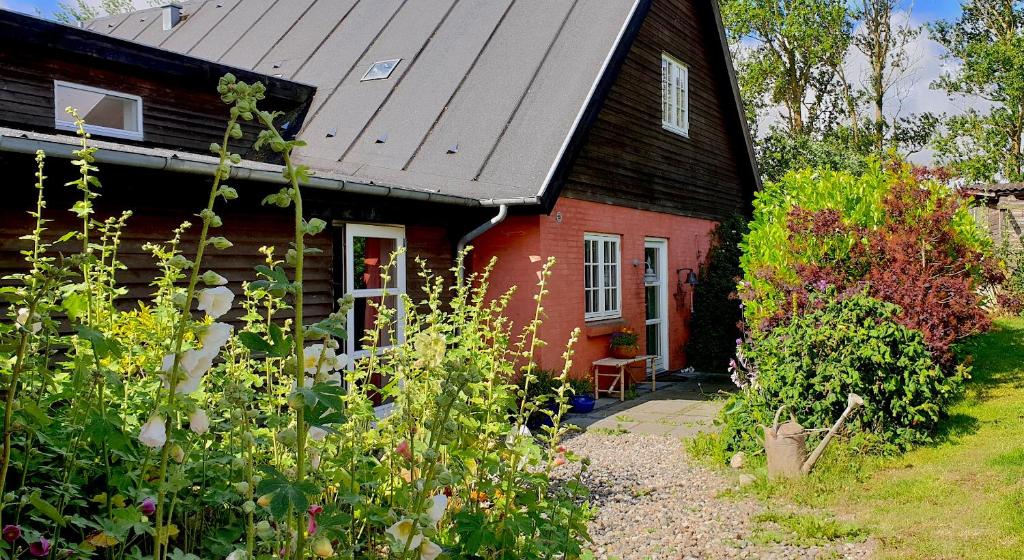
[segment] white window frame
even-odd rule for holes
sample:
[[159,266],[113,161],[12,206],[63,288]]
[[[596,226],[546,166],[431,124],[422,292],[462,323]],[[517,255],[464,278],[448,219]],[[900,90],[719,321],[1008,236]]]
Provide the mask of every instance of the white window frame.
[[[622,290],[621,273],[622,269],[621,236],[612,234],[584,233],[584,313],[586,321],[614,319],[622,317]],[[607,289],[611,287],[603,284],[603,269],[608,264],[604,258],[605,243],[613,243],[615,248],[615,291],[616,295],[614,309],[610,308],[607,299]],[[587,291],[596,289],[598,294],[598,311],[586,312]],[[586,286],[586,280],[587,274],[586,267],[596,264],[598,273],[595,279],[598,286]],[[598,242],[598,248],[597,254],[593,256],[598,260],[589,262],[586,259],[586,246],[587,242]]]
[[69,120],[70,116],[65,111],[65,107],[58,106],[56,101],[58,90],[62,88],[74,89],[126,99],[135,103],[136,119],[138,130],[136,131],[93,125],[86,123],[84,127],[85,131],[93,135],[141,141],[144,139],[143,122],[143,102],[140,96],[64,81],[54,80],[55,129],[76,132],[77,128],[74,122]]
[[[397,297],[395,344],[404,343],[404,313],[401,296],[406,293],[406,264],[404,250],[398,254],[395,275],[396,287],[390,288],[355,289],[354,238],[359,237],[394,239],[398,250],[406,247],[405,226],[388,226],[345,223],[346,292],[357,298],[369,298],[387,295]],[[347,313],[347,352],[351,359],[358,359],[371,354],[366,350],[355,351],[356,345],[354,323],[354,306]],[[378,354],[385,351],[392,346],[382,346],[377,348]]]
[[[685,137],[689,137],[689,117],[690,113],[689,98],[688,66],[679,60],[664,52],[661,57],[662,63],[662,128]],[[683,114],[680,120],[680,105]]]

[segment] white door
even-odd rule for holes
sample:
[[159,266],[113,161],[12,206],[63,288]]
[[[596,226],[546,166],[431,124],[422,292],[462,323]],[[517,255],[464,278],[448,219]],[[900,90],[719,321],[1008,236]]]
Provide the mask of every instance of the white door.
[[667,239],[647,238],[645,242],[645,272],[646,342],[646,354],[658,357],[654,360],[656,372],[667,370],[669,363],[668,323],[667,306],[668,293],[667,286],[668,271],[667,262]]
[[356,224],[346,224],[346,292],[354,296],[354,305],[348,314],[347,351],[352,359],[364,356],[370,352],[363,338],[377,327],[379,311],[373,304],[386,306],[394,311],[395,322],[381,326],[377,349],[383,349],[403,340],[403,325],[399,295],[405,293],[405,252],[397,254],[393,263],[392,256],[405,245],[405,227]]

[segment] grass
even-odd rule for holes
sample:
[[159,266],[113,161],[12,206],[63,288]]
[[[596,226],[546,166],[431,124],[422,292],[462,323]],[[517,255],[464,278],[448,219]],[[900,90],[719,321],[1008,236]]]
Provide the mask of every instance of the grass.
[[831,518],[811,514],[774,511],[770,510],[759,514],[754,519],[756,526],[751,537],[753,541],[759,544],[788,543],[804,546],[817,546],[836,541],[852,541],[863,540],[865,532],[856,526]]
[[1024,559],[1024,319],[1000,319],[991,332],[975,337],[964,346],[964,353],[974,357],[973,378],[962,401],[951,408],[932,445],[923,446],[897,457],[883,458],[860,455],[841,445],[833,445],[808,479],[798,482],[774,483],[765,482],[763,468],[754,467],[760,478],[748,491],[772,501],[787,501],[829,510],[867,530],[879,541],[879,558],[918,559]]

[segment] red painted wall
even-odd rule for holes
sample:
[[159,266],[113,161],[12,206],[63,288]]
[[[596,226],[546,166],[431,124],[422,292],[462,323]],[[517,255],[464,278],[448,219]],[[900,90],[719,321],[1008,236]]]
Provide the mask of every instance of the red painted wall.
[[679,286],[676,270],[682,268],[696,268],[707,252],[710,233],[715,225],[714,221],[634,209],[567,198],[562,198],[549,216],[514,216],[474,241],[473,270],[480,270],[493,255],[499,259],[491,281],[492,293],[497,294],[513,285],[519,286],[510,308],[510,317],[520,328],[532,318],[538,270],[549,255],[557,260],[544,304],[546,315],[541,337],[548,343],[537,355],[541,368],[561,369],[561,356],[573,328],[580,327],[581,333],[576,346],[573,371],[584,376],[593,361],[608,355],[609,328],[584,321],[583,241],[585,233],[603,233],[621,235],[622,322],[634,328],[640,336],[640,348],[645,348],[644,244],[646,237],[668,239],[668,305],[670,370],[685,367],[686,361],[682,350],[687,336],[686,324],[690,311],[690,288],[686,285]]

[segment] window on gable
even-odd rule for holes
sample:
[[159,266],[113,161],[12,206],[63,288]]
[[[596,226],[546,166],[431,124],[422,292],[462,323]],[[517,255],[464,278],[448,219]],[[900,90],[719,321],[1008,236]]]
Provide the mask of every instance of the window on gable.
[[663,128],[684,136],[688,136],[689,125],[688,80],[688,67],[683,63],[663,52],[662,57],[662,116]]
[[77,131],[74,118],[65,111],[66,107],[74,107],[85,122],[85,130],[94,135],[136,140],[143,140],[142,101],[140,97],[83,85],[59,81],[54,81],[55,128],[62,130]]
[[585,234],[584,244],[585,320],[595,320],[621,317],[620,262],[620,237],[616,235],[600,234]]

